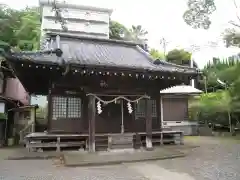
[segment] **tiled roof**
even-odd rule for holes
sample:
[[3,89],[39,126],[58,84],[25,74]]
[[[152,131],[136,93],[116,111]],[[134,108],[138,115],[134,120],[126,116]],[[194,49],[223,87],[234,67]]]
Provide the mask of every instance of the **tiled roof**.
[[[143,50],[137,45],[133,43],[126,42],[120,41],[108,40],[85,38],[71,38],[67,37],[63,38],[61,36],[61,49],[63,52],[62,56],[65,62],[70,64],[92,66],[114,67],[118,68],[131,69],[151,71],[170,72],[174,72],[197,73],[197,69],[173,64],[162,61],[157,65],[153,64],[153,60],[149,54]],[[49,52],[21,53],[15,54],[14,56],[21,59],[24,58],[24,59],[29,58],[36,62],[49,63],[60,63],[59,58],[54,54]]]

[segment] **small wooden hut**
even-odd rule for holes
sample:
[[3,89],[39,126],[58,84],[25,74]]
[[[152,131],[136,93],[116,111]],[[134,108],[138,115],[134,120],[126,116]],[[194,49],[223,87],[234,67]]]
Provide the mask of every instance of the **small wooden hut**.
[[202,91],[193,87],[194,86],[186,85],[179,85],[167,88],[160,91],[161,97],[161,101],[162,113],[161,115],[162,127],[169,128],[172,130],[183,131],[185,135],[196,135],[197,133],[198,123],[189,121],[189,111],[188,113],[189,107],[189,99],[190,97],[198,95],[202,93]]

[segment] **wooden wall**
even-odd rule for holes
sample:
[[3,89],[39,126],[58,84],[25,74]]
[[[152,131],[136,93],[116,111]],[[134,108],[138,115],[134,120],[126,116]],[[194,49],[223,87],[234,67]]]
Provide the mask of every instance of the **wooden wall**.
[[[88,133],[88,106],[87,108],[88,101],[87,97],[82,96],[82,114],[81,118],[67,118],[53,119],[50,117],[49,127],[50,125],[50,131],[57,131],[67,133]],[[95,131],[97,133],[121,133],[121,104],[110,103],[110,104],[101,107],[103,111],[100,115],[96,113],[96,119],[95,124],[96,122]],[[141,118],[135,119],[135,115],[134,111],[130,115],[127,108],[127,102],[125,101],[123,106],[124,112],[124,128],[125,132],[146,132],[146,123],[145,118]],[[158,118],[154,117],[152,119],[152,130],[160,130],[160,122]],[[134,109],[134,104],[132,103],[133,111]]]
[[180,96],[170,96],[172,97],[167,97],[163,98],[163,120],[166,121],[181,121],[188,120],[188,97]]
[[[161,118],[160,95],[160,90],[169,87],[173,85],[180,84],[181,80],[160,80],[162,79],[155,80],[128,78],[124,76],[89,76],[91,77],[85,76],[81,77],[81,81],[79,81],[79,76],[75,76],[68,74],[70,75],[65,76],[57,82],[51,84],[49,91],[49,110],[48,118],[49,122],[48,126],[50,131],[62,131],[70,133],[88,133],[88,124],[89,126],[88,117],[88,100],[87,93],[108,94],[119,94],[126,95],[130,94],[134,95],[139,94],[146,94],[152,97],[150,98],[156,101],[156,106],[157,116],[152,119],[152,130],[157,131],[161,129],[160,116]],[[73,91],[77,93],[69,96],[77,96],[82,98],[82,113],[81,118],[62,118],[55,120],[52,117],[52,108],[51,99],[53,95],[68,96],[70,95],[66,91]],[[96,114],[95,119],[95,133],[121,133],[121,105],[112,103],[104,107],[102,107],[103,111],[100,115]],[[135,119],[134,112],[131,114],[128,113],[126,101],[124,103],[124,123],[126,132],[146,132],[146,124],[145,117]],[[171,104],[172,100],[164,100],[165,107],[164,112],[165,116],[165,120],[181,120],[183,116],[181,113],[186,110],[184,102],[183,107],[179,107],[181,102],[183,99],[174,100],[177,105]],[[103,79],[107,83],[107,87],[101,87],[100,84]],[[171,116],[175,114],[175,117]]]

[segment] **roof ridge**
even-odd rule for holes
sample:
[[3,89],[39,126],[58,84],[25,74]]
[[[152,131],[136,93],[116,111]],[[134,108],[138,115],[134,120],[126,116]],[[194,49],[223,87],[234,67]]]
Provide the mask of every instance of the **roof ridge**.
[[[150,54],[139,46],[137,44],[137,50],[147,57],[148,60],[151,65],[156,66],[154,67],[158,68],[161,66],[154,64],[155,59],[152,58]],[[196,70],[199,68],[193,68],[189,67],[176,64],[165,61],[159,60],[160,61],[165,65],[169,66],[167,67],[172,67],[181,68],[185,70]]]
[[169,65],[182,68],[188,69],[192,70],[190,69],[194,70],[198,69],[198,68],[186,66],[173,63],[167,61],[159,60],[160,61],[164,64],[167,65]]
[[86,40],[93,41],[102,42],[111,43],[122,44],[132,46],[136,46],[140,44],[131,41],[117,40],[113,39],[97,38],[92,37],[80,36],[72,35],[65,33],[59,33],[49,32],[45,34],[48,35],[51,37],[53,37],[59,35],[60,37],[72,39]]
[[[142,48],[138,45],[136,45],[138,51],[144,55],[146,57],[147,57],[149,63],[151,63],[151,65],[155,65],[153,62],[154,60],[149,53]],[[157,66],[156,65],[156,67],[157,67]]]

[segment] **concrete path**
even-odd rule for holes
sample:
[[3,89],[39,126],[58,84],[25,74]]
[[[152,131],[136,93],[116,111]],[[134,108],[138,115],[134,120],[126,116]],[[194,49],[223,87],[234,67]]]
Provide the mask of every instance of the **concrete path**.
[[91,166],[102,165],[119,164],[129,162],[136,162],[154,160],[158,160],[183,157],[186,155],[182,152],[175,149],[179,146],[173,146],[170,148],[166,148],[162,147],[156,148],[152,151],[140,150],[125,150],[110,152],[100,152],[92,154],[91,154],[84,152],[66,152],[64,153],[65,165],[69,167],[69,166],[73,167],[74,166]]
[[173,179],[180,180],[195,180],[195,178],[185,173],[174,172],[163,168],[153,163],[154,164],[148,163],[137,163],[139,164],[135,164],[127,165],[129,168],[144,176],[145,177],[150,180],[169,180]]

